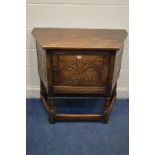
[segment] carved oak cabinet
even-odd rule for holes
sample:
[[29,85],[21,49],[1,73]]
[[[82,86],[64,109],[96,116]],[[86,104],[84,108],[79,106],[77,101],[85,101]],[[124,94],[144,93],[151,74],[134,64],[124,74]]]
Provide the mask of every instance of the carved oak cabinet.
[[[116,99],[116,94],[117,82],[120,72],[122,55],[123,51],[123,46],[127,33],[125,30],[101,29],[69,29],[47,28],[34,28],[32,32],[33,35],[36,40],[37,55],[38,61],[38,71],[40,79],[40,83],[41,91],[40,90],[41,99],[45,106],[48,112],[49,118],[49,122],[53,123],[58,120],[89,120],[108,122],[109,115],[112,109],[113,104]],[[103,115],[95,114],[55,114],[54,97],[56,96],[100,96],[105,98],[105,101],[103,103]]]

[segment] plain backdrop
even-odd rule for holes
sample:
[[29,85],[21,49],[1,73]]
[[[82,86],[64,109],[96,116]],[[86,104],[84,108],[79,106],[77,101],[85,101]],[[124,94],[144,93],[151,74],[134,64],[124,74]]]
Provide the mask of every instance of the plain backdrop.
[[[40,84],[37,67],[37,59],[35,41],[31,34],[32,29],[35,27],[54,27],[58,28],[62,27],[73,28],[98,28],[121,29],[126,29],[128,32],[128,0],[70,0],[27,0],[26,11],[27,9],[26,22],[26,62],[27,60],[26,67],[26,84],[27,98],[39,98],[39,92]],[[129,65],[128,54],[129,49],[128,44],[128,37],[125,42],[123,58],[122,59],[122,66],[119,80],[118,81],[118,98],[128,98],[128,89],[129,81],[128,83],[129,78],[128,63]]]

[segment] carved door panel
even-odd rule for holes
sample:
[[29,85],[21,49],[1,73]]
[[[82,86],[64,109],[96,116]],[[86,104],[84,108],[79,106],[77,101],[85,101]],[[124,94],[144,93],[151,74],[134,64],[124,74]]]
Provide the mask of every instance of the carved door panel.
[[54,73],[54,84],[60,86],[104,86],[106,83],[107,78],[108,74],[108,56],[103,56],[83,55],[78,55],[76,56],[72,55],[68,56],[64,55],[54,55],[53,59]]

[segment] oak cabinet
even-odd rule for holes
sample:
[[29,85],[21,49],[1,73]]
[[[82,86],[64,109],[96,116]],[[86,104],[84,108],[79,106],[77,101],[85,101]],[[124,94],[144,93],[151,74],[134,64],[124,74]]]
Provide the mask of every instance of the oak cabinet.
[[[100,120],[106,123],[108,122],[109,115],[116,98],[116,94],[117,82],[120,74],[121,62],[123,50],[123,46],[127,33],[125,30],[96,29],[67,29],[45,28],[34,28],[32,33],[36,40],[37,55],[38,61],[38,73],[40,78],[41,88],[41,98],[49,114],[49,121],[53,123],[57,120]],[[105,99],[103,111],[103,115],[93,114],[55,114],[54,103],[54,96],[71,96],[73,95],[78,96],[100,96],[105,97]]]

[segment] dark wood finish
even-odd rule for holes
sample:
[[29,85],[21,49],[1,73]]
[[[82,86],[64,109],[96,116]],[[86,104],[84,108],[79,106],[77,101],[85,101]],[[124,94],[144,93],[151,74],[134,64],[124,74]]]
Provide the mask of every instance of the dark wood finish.
[[105,86],[108,75],[108,64],[110,57],[108,56],[98,56],[80,55],[76,56],[72,55],[68,56],[64,55],[57,55],[55,56],[54,57],[55,61],[54,66],[56,66],[54,72],[54,80],[55,85],[64,86],[82,86],[80,85],[87,86],[102,86],[100,87]]
[[[40,79],[41,88],[40,92],[42,101],[49,115],[49,122],[53,123],[58,120],[98,120],[107,123],[109,119],[109,116],[116,98],[117,81],[119,77],[120,72],[124,41],[128,33],[124,30],[96,29],[74,29],[40,28],[34,28],[32,33],[36,40],[36,44],[38,61],[38,72]],[[105,99],[103,111],[103,115],[93,114],[55,114],[54,99],[55,96],[73,96],[71,95],[83,96],[88,95],[105,97]]]
[[79,86],[54,86],[54,93],[56,94],[63,93],[68,94],[72,93],[73,94],[78,94],[76,93],[81,94],[89,94],[94,93],[98,94],[96,93],[101,94],[106,93],[106,87],[90,87],[86,86],[88,87],[82,86],[83,87]]
[[103,115],[93,114],[57,114],[56,116],[56,120],[60,120],[61,121],[62,120],[71,121],[75,120],[74,121],[78,120],[78,121],[82,120],[82,121],[86,120],[84,121],[93,121],[91,120],[96,121],[102,121],[103,119]]
[[117,50],[121,48],[125,39],[127,35],[127,33],[125,30],[121,30],[117,29],[118,30],[106,29],[69,29],[63,28],[65,29],[53,28],[34,28],[32,32],[32,33],[36,39],[40,44],[43,47],[41,48],[50,49],[117,49]]
[[112,97],[106,97],[105,100],[103,114],[104,118],[103,121],[104,123],[108,123],[110,113],[112,110],[113,104],[115,103],[116,99],[116,84],[113,91],[113,92],[111,96]]
[[38,73],[40,77],[42,84],[43,85],[44,85],[46,89],[48,88],[47,79],[47,71],[46,56],[46,50],[42,49],[40,45],[37,43],[36,44],[37,51],[38,65]]
[[49,106],[49,122],[53,124],[55,121],[55,112],[54,101],[54,97],[50,97],[48,98]]

